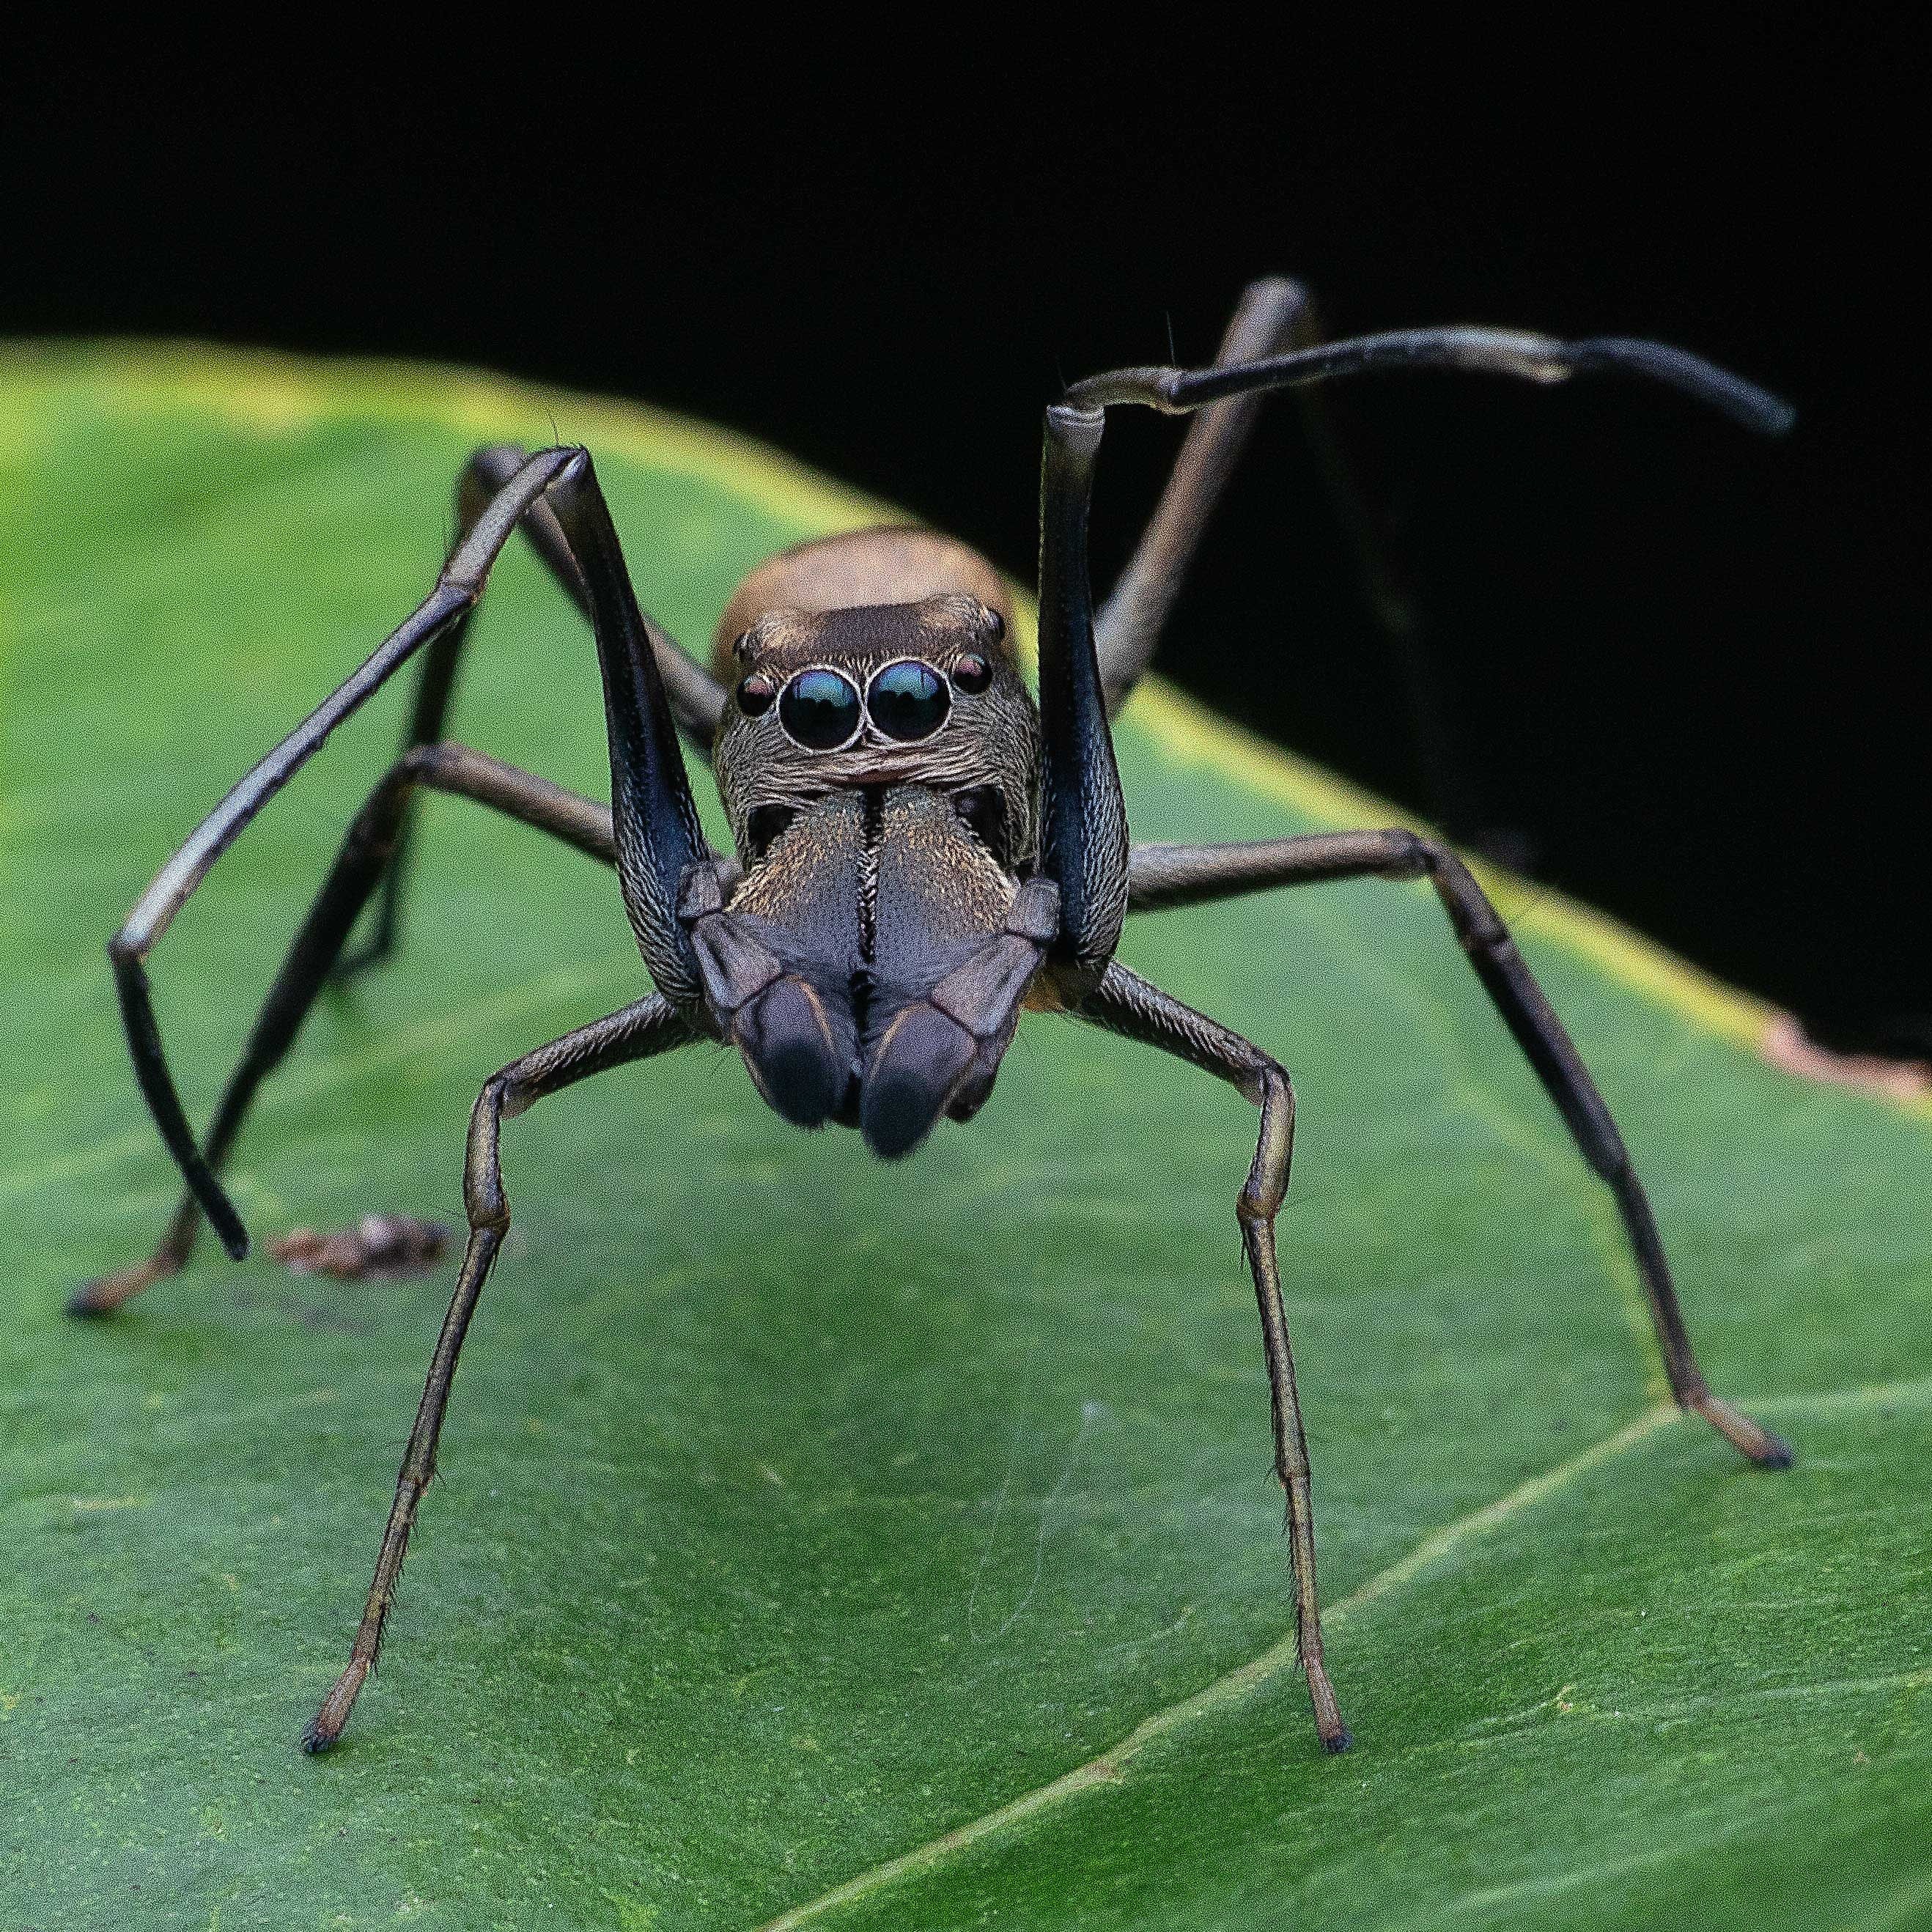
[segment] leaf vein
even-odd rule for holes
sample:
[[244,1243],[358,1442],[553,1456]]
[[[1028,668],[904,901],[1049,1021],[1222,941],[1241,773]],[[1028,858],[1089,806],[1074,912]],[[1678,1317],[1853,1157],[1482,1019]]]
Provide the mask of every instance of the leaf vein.
[[[1202,1717],[1240,1701],[1297,1665],[1297,1645],[1292,1631],[1267,1649],[1188,1697],[1148,1717],[1109,1750],[1042,1786],[860,1874],[762,1925],[758,1932],[792,1932],[842,1906],[932,1870],[982,1842],[1096,1788],[1121,1783],[1132,1761],[1154,1743]],[[1332,1631],[1454,1553],[1462,1545],[1522,1513],[1645,1441],[1682,1413],[1668,1403],[1652,1406],[1618,1430],[1526,1480],[1490,1503],[1424,1535],[1408,1552],[1324,1612],[1324,1629]],[[1846,1410],[1932,1402],[1932,1376],[1900,1382],[1750,1400],[1750,1410]],[[1878,1688],[1889,1680],[1870,1680],[1861,1688]],[[1904,1673],[1912,1684],[1925,1673]]]

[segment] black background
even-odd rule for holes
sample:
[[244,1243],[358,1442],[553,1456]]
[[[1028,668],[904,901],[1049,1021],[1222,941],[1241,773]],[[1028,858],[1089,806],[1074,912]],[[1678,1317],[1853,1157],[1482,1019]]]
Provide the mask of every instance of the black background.
[[[1538,392],[1470,377],[1387,378],[1337,396],[1426,630],[1406,661],[1372,623],[1286,406],[1266,422],[1182,605],[1161,668],[1212,702],[1793,1009],[1834,1044],[1932,1054],[1924,920],[1928,670],[1920,482],[1927,455],[1919,60],[1904,24],[1726,44],[1619,23],[1615,45],[1304,35],[1289,44],[1196,44],[1178,16],[1146,55],[911,46],[890,70],[825,44],[760,44],[749,16],[706,46],[558,44],[582,23],[559,11],[498,55],[292,45],[274,64],[168,46],[16,46],[0,134],[6,224],[0,334],[167,334],[451,359],[640,398],[736,425],[965,536],[1023,573],[1034,549],[1038,412],[1064,380],[1120,362],[1207,358],[1244,280],[1286,271],[1311,284],[1338,332],[1474,320],[1577,334],[1652,334],[1698,350],[1789,395],[1802,413],[1792,438],[1763,443],[1668,393],[1604,381]],[[1124,553],[1178,430],[1123,416],[1111,430],[1096,518],[1096,576]]]

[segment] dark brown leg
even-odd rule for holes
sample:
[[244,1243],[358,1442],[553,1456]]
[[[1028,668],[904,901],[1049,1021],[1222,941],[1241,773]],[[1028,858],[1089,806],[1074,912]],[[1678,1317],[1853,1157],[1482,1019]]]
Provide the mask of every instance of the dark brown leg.
[[[1127,404],[1178,414],[1200,410],[1140,544],[1095,622],[1108,709],[1115,712],[1148,664],[1208,518],[1253,424],[1252,400],[1274,388],[1298,388],[1376,367],[1483,369],[1545,383],[1584,370],[1615,370],[1676,386],[1730,413],[1749,428],[1777,434],[1789,427],[1792,412],[1774,398],[1694,356],[1662,344],[1611,338],[1570,344],[1521,332],[1467,328],[1402,331],[1337,343],[1326,340],[1305,290],[1276,278],[1254,284],[1245,292],[1213,366],[1197,370],[1145,368],[1114,370],[1072,385],[1064,403],[1076,415]],[[1408,674],[1415,669],[1413,614],[1383,554],[1332,424],[1314,397],[1304,398],[1304,415],[1318,461],[1352,548],[1370,604]]]
[[338,1740],[359,1690],[374,1667],[418,1505],[434,1475],[438,1438],[464,1335],[509,1222],[509,1210],[501,1178],[499,1146],[501,1120],[523,1112],[542,1097],[613,1067],[652,1056],[689,1042],[694,1036],[665,1000],[655,994],[630,1007],[578,1030],[510,1064],[484,1084],[472,1113],[465,1158],[465,1202],[470,1234],[454,1292],[435,1346],[424,1393],[404,1456],[374,1578],[348,1664],[302,1736],[302,1748],[310,1753],[327,1750]]
[[[1096,645],[1111,714],[1118,712],[1151,661],[1204,530],[1257,420],[1260,397],[1250,393],[1228,397],[1198,412],[1191,422],[1162,496],[1133,554],[1096,617]],[[1303,388],[1295,396],[1305,436],[1353,561],[1367,607],[1385,636],[1414,698],[1418,724],[1427,733],[1435,710],[1420,703],[1427,678],[1414,607],[1400,582],[1359,485],[1326,392]],[[1216,368],[1252,362],[1279,351],[1314,346],[1327,340],[1316,304],[1305,286],[1286,278],[1270,278],[1252,284],[1244,292],[1216,353]],[[1431,738],[1422,748],[1436,776],[1439,748]]]
[[[615,862],[609,809],[517,769],[455,745],[432,745],[412,748],[380,781],[356,816],[313,906],[292,944],[210,1124],[202,1155],[211,1173],[220,1174],[258,1088],[287,1052],[331,971],[357,916],[394,860],[411,797],[419,786],[472,798],[546,831],[605,862]],[[188,1260],[203,1220],[197,1197],[188,1191],[151,1258],[86,1284],[68,1303],[69,1312],[89,1316],[107,1314],[157,1280],[178,1273]]]
[[1121,1035],[1160,1048],[1227,1081],[1260,1109],[1262,1120],[1256,1152],[1236,1210],[1258,1303],[1270,1392],[1276,1472],[1285,1492],[1295,1597],[1299,1658],[1306,1678],[1318,1734],[1326,1750],[1340,1752],[1352,1743],[1325,1668],[1318,1601],[1310,1472],[1276,1260],[1274,1221],[1288,1186],[1295,1105],[1288,1076],[1279,1064],[1246,1040],[1166,994],[1117,962],[1109,964],[1098,987],[1075,1010],[1078,1016]]
[[1675,1400],[1704,1418],[1752,1461],[1768,1468],[1790,1467],[1793,1456],[1789,1444],[1712,1394],[1696,1360],[1651,1208],[1618,1129],[1587,1068],[1492,904],[1463,862],[1445,845],[1400,828],[1210,847],[1140,846],[1130,855],[1130,910],[1148,910],[1200,903],[1266,889],[1366,876],[1430,880],[1474,972],[1562,1114],[1585,1161],[1611,1190],[1634,1252]]
[[[1210,517],[1254,427],[1262,398],[1250,395],[1230,398],[1198,413],[1190,424],[1166,488],[1137,548],[1095,620],[1096,645],[1110,712],[1117,712],[1150,662]],[[1245,290],[1217,352],[1217,365],[1251,362],[1316,337],[1307,296],[1298,284],[1270,278]]]
[[164,1143],[231,1257],[239,1259],[248,1251],[246,1231],[195,1143],[164,1049],[153,1005],[146,960],[170,926],[230,846],[343,722],[359,709],[409,658],[457,623],[478,598],[491,565],[530,504],[585,459],[580,452],[561,449],[542,452],[522,466],[451,554],[428,598],[311,713],[250,769],[164,866],[107,945],[136,1077]]

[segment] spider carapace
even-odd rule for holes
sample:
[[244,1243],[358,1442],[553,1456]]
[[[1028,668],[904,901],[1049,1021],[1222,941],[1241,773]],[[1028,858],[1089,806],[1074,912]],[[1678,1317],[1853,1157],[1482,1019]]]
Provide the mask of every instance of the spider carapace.
[[[1037,706],[1013,656],[1013,613],[998,574],[964,545],[913,530],[874,530],[800,546],[754,571],[723,611],[708,671],[641,612],[586,452],[479,450],[458,485],[460,536],[430,596],[350,678],[242,778],[162,870],[109,946],[137,1078],[187,1190],[155,1252],[81,1289],[75,1312],[100,1316],[184,1264],[204,1217],[238,1258],[248,1240],[218,1177],[259,1086],[286,1052],[323,985],[394,949],[414,794],[425,785],[512,815],[611,865],[653,992],[508,1065],[485,1082],[472,1114],[464,1175],[468,1241],[407,1448],[350,1660],[302,1736],[310,1750],[332,1745],[375,1661],[470,1320],[509,1222],[499,1149],[503,1120],[604,1070],[706,1040],[735,1043],[764,1099],[800,1125],[850,1124],[884,1157],[908,1154],[944,1114],[965,1119],[984,1101],[1023,1009],[1044,1006],[1160,1049],[1224,1079],[1260,1111],[1260,1136],[1236,1207],[1259,1310],[1278,1476],[1285,1492],[1298,1643],[1320,1742],[1335,1750],[1350,1742],[1323,1659],[1308,1460],[1276,1260],[1274,1222],[1288,1185],[1294,1108],[1288,1075],[1270,1054],[1129,970],[1114,956],[1128,914],[1350,877],[1427,880],[1481,984],[1617,1205],[1642,1280],[1674,1396],[1762,1466],[1789,1463],[1784,1443],[1712,1394],[1695,1360],[1646,1192],[1591,1076],[1474,877],[1442,842],[1396,827],[1202,847],[1131,844],[1108,722],[1150,661],[1182,578],[1263,393],[1378,368],[1456,368],[1543,383],[1608,369],[1672,386],[1760,431],[1782,430],[1790,412],[1760,390],[1679,350],[1617,338],[1575,342],[1487,328],[1424,328],[1327,343],[1296,284],[1269,280],[1247,290],[1212,368],[1125,369],[1078,382],[1046,414],[1042,478]],[[423,664],[404,751],[359,811],[274,984],[202,1140],[188,1126],[155,1027],[146,962],[168,925],[230,844],[335,728],[418,652]],[[492,562],[520,528],[591,623],[602,674],[613,796],[607,807],[445,738],[456,668]],[[1107,409],[1126,404],[1195,416],[1169,482],[1129,566],[1097,611],[1088,586],[1087,507]],[[737,849],[722,857],[706,847],[693,804],[679,735],[715,766]],[[374,902],[369,939],[352,952],[351,933]],[[1366,528],[1341,481],[1343,514]]]

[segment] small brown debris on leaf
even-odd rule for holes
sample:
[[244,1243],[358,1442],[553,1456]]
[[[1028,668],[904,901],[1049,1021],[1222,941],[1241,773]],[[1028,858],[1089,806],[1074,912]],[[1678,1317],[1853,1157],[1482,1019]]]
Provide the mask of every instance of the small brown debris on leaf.
[[376,1280],[396,1278],[425,1271],[439,1261],[448,1240],[448,1228],[442,1224],[400,1215],[370,1214],[362,1216],[354,1228],[326,1234],[301,1226],[269,1244],[269,1253],[296,1274],[326,1275],[340,1280]]

